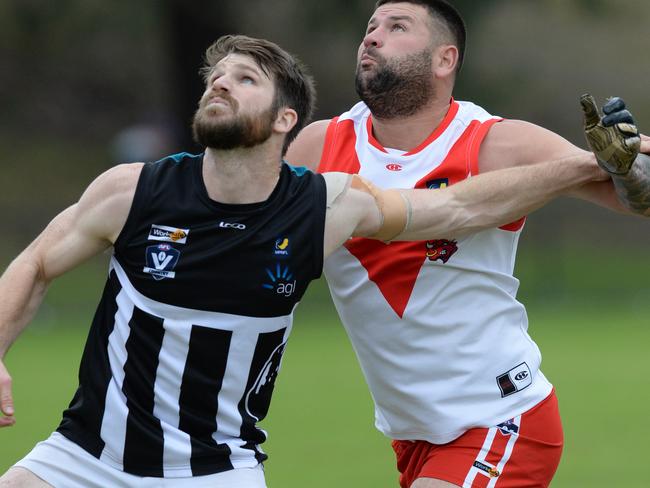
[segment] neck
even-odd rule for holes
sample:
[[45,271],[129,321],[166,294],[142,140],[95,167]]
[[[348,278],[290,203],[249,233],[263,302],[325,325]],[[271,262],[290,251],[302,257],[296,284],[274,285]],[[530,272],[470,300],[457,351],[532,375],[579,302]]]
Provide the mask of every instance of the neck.
[[207,148],[203,160],[202,176],[209,196],[212,200],[222,203],[231,204],[244,204],[261,202],[267,200],[278,182],[281,164],[281,151],[276,148],[270,140],[251,148],[240,148],[225,151]]
[[450,107],[450,97],[432,100],[415,114],[405,117],[386,119],[376,118],[373,114],[372,123],[373,136],[384,147],[407,151],[414,149],[424,141],[441,123],[445,117]]

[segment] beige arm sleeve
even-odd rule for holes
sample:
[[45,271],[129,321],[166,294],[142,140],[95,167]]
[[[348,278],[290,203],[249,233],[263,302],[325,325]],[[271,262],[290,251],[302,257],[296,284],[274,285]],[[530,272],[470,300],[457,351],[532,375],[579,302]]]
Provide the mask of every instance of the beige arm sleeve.
[[373,197],[382,216],[382,222],[378,231],[373,235],[368,237],[388,242],[406,230],[410,219],[411,207],[408,198],[399,191],[394,189],[384,190],[378,188],[369,181],[355,174],[351,179],[350,187],[356,190],[364,192]]

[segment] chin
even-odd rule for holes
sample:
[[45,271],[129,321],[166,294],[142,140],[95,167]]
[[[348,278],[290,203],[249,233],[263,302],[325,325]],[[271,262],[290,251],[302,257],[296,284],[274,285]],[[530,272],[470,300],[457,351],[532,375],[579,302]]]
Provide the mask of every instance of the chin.
[[204,111],[205,115],[212,117],[221,117],[229,114],[226,106],[218,104],[211,104],[206,107]]

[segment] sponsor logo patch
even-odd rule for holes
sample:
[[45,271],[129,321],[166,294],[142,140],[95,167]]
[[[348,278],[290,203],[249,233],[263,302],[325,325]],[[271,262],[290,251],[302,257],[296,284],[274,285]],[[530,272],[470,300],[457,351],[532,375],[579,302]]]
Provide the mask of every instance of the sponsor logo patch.
[[189,233],[189,229],[181,229],[174,227],[153,224],[151,227],[148,240],[171,242],[179,244],[185,244]]
[[175,271],[173,271],[180,257],[180,252],[168,244],[160,244],[147,247],[145,252],[146,265],[143,269],[144,272],[152,275],[155,280],[161,280],[167,278],[171,279],[175,278]]
[[295,291],[297,282],[287,266],[283,266],[279,263],[277,263],[275,269],[266,268],[266,272],[268,279],[262,286],[267,289],[275,291],[276,294],[286,297],[291,296]]
[[506,421],[497,425],[502,435],[505,435],[518,434],[519,428],[514,422],[514,419],[510,419]]
[[233,223],[221,221],[218,226],[221,228],[233,229],[240,230],[244,230],[246,229],[246,225],[239,223]]
[[430,189],[441,189],[445,188],[449,186],[449,182],[448,178],[439,178],[441,179],[436,179],[430,180],[425,183],[427,188]]
[[274,250],[274,254],[279,257],[288,257],[290,252],[290,241],[288,237],[281,238],[275,240]]
[[500,472],[496,469],[495,468],[484,463],[479,461],[474,461],[473,466],[489,475],[489,476],[494,478],[500,476]]
[[445,264],[458,249],[457,241],[453,240],[447,240],[443,239],[441,240],[425,241],[426,251],[426,257],[431,261],[441,260]]
[[501,396],[504,397],[508,396],[524,389],[532,384],[532,374],[527,364],[523,362],[507,372],[497,377],[496,380],[501,392]]
[[386,169],[387,169],[390,171],[399,172],[397,171],[402,171],[403,168],[402,165],[401,165],[397,163],[391,163],[386,165]]

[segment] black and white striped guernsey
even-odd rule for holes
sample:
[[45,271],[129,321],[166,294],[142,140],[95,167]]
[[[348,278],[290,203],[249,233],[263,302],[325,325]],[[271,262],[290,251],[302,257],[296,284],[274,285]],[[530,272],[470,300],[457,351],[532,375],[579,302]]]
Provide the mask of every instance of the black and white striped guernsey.
[[203,157],[183,153],[144,165],[127,222],[115,244],[108,277],[81,360],[78,389],[57,430],[100,460],[133,475],[160,477],[185,477],[216,473],[235,468],[254,466],[267,458],[259,446],[267,437],[255,424],[266,416],[285,345],[292,326],[292,313],[310,281],[321,276],[326,199],[325,183],[322,176],[282,164],[280,179],[267,202],[239,205],[220,204],[209,198],[201,175]]

